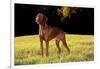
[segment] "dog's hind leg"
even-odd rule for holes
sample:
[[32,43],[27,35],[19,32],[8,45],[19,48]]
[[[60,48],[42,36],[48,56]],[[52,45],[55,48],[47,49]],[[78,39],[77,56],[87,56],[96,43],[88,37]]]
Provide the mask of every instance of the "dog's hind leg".
[[68,47],[66,41],[65,36],[64,34],[62,41],[62,42],[64,46],[68,51],[70,54],[70,49]]
[[59,45],[60,41],[61,40],[56,40],[56,45],[58,49],[58,53],[60,54],[61,53],[61,49]]

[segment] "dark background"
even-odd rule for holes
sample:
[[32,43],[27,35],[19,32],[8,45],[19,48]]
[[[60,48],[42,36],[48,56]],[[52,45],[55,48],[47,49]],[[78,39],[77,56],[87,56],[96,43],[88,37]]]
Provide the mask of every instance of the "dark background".
[[[35,22],[35,17],[37,13],[41,12],[48,16],[49,19],[48,24],[54,26],[61,28],[61,29],[67,33],[74,34],[83,34],[94,35],[94,8],[83,8],[79,7],[79,9],[81,9],[81,11],[77,11],[77,14],[71,14],[70,18],[65,18],[67,19],[63,22],[60,21],[60,17],[57,14],[57,8],[61,6],[49,6],[37,5],[21,4],[17,4],[17,3],[13,6],[15,6],[15,10],[14,8],[15,14],[14,13],[15,17],[15,36],[31,35],[38,34],[38,26]],[[41,8],[42,6],[42,10]]]

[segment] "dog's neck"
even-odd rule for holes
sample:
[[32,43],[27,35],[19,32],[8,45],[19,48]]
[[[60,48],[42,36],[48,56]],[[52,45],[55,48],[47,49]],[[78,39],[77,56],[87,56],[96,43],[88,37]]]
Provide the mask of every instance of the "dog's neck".
[[44,24],[39,24],[39,29],[46,29],[48,25],[46,24],[48,23],[42,23]]

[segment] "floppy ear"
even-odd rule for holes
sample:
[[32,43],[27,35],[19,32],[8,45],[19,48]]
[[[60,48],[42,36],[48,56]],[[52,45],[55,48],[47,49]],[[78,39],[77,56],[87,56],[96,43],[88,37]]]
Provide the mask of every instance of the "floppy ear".
[[45,24],[48,20],[48,17],[44,15],[43,17],[43,21]]

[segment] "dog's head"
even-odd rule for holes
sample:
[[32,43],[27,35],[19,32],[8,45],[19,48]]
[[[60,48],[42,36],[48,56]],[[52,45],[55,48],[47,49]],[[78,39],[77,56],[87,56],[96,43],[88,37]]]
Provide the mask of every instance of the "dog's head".
[[41,25],[46,23],[48,20],[47,16],[46,16],[42,13],[38,13],[36,16],[35,21],[37,24],[41,24]]

